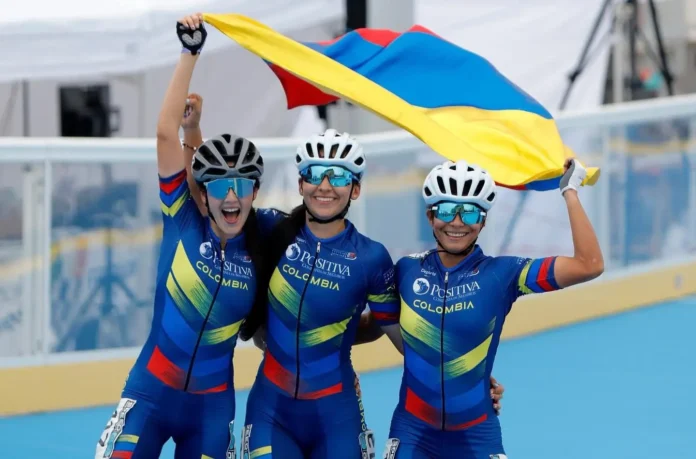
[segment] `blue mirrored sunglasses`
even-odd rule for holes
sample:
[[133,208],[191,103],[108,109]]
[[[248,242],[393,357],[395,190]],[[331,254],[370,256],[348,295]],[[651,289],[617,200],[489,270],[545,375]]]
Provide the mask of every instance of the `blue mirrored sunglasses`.
[[325,177],[328,177],[330,184],[335,187],[342,187],[350,185],[354,181],[355,177],[353,173],[342,167],[338,166],[333,166],[311,165],[299,172],[302,180],[310,184],[317,186],[321,184]]
[[243,198],[253,193],[255,182],[254,180],[245,178],[220,178],[205,183],[208,195],[216,199],[224,200],[231,189],[233,191],[239,199]]
[[464,224],[471,225],[481,223],[485,218],[486,212],[474,204],[462,203],[443,202],[432,206],[431,210],[436,218],[450,224],[455,219],[458,214]]

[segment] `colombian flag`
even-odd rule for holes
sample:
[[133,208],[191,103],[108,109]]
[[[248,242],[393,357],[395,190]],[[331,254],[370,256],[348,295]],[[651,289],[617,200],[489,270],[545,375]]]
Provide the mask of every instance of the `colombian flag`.
[[[285,90],[289,108],[305,105],[323,105],[341,97],[367,109],[410,132],[439,154],[453,161],[462,159],[485,168],[501,186],[517,189],[549,190],[558,188],[565,158],[575,156],[563,143],[553,117],[544,107],[501,74],[484,58],[450,43],[424,27],[416,26],[401,34],[390,30],[358,29],[328,42],[304,43],[296,42],[249,18],[234,14],[204,14],[204,20],[267,62],[278,77]],[[599,176],[598,168],[589,168],[585,184],[594,184]]]

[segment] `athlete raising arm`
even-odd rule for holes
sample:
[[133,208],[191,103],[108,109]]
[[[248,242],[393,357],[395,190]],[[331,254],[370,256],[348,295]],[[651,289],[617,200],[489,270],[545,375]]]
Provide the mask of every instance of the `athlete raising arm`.
[[[157,127],[157,156],[163,224],[163,237],[158,270],[153,319],[149,336],[127,380],[121,399],[98,444],[94,458],[157,459],[165,442],[173,438],[176,444],[175,457],[221,459],[234,456],[233,422],[235,409],[232,358],[240,327],[252,310],[257,289],[256,273],[262,271],[263,257],[252,203],[256,196],[263,171],[263,162],[257,148],[248,140],[228,134],[219,135],[202,144],[193,155],[193,165],[187,170],[178,132],[185,106],[190,80],[206,36],[198,14],[177,22],[177,33],[184,48],[166,93]],[[203,216],[191,196],[198,195],[209,216]],[[190,192],[186,177],[192,179],[194,187]],[[259,288],[265,294],[267,287],[260,284]],[[264,302],[255,307],[266,308]]]
[[404,344],[404,373],[399,402],[393,416],[389,438],[384,455],[385,459],[438,458],[488,459],[505,457],[499,421],[488,399],[488,384],[505,319],[515,301],[522,295],[552,291],[594,279],[603,273],[603,257],[594,231],[579,201],[577,190],[585,176],[585,169],[574,160],[568,160],[561,182],[561,192],[567,204],[575,254],[571,257],[560,256],[537,259],[486,256],[475,242],[496,199],[495,183],[487,171],[463,161],[447,162],[432,169],[423,186],[423,196],[437,246],[434,250],[402,258],[396,265],[396,277],[401,303],[390,315],[398,315]]

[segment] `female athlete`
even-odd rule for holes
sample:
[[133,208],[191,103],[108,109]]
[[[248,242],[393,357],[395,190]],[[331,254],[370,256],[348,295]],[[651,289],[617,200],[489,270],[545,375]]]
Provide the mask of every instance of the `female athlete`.
[[[240,326],[252,310],[257,290],[256,273],[262,271],[263,256],[252,202],[256,197],[263,171],[263,161],[256,147],[248,140],[228,134],[219,135],[202,144],[187,167],[178,134],[181,115],[185,108],[188,88],[195,64],[205,40],[205,30],[199,27],[199,16],[192,16],[177,22],[177,33],[184,48],[165,96],[157,127],[157,160],[163,221],[163,235],[158,271],[154,314],[150,334],[127,380],[121,399],[98,444],[95,458],[153,459],[158,457],[165,442],[172,438],[176,444],[175,458],[208,458],[221,459],[235,457],[233,430],[235,399],[233,383],[232,358]],[[197,192],[209,216],[202,216],[186,183],[189,173],[195,182]],[[266,287],[260,284],[261,297],[265,297]],[[266,307],[265,300],[257,303],[261,309]]]
[[504,321],[514,302],[522,295],[552,291],[594,279],[603,273],[603,257],[594,231],[579,201],[577,190],[585,176],[585,170],[577,161],[568,160],[560,187],[568,209],[575,253],[573,257],[552,257],[537,259],[486,256],[475,242],[496,199],[495,183],[487,171],[463,161],[447,162],[432,169],[423,184],[423,196],[438,249],[402,258],[396,265],[396,276],[401,304],[390,311],[380,311],[399,321],[405,354],[403,378],[399,402],[393,416],[389,438],[384,455],[385,459],[440,458],[505,459],[500,425],[487,398],[487,381],[492,369]]
[[299,146],[295,158],[300,175],[298,183],[303,202],[270,232],[268,266],[276,267],[270,277],[267,315],[261,323],[265,324],[263,335],[256,334],[255,341],[263,338],[264,358],[249,397],[242,439],[242,454],[265,459],[342,458],[356,459],[374,453],[374,438],[365,421],[362,404],[354,386],[355,376],[349,355],[365,304],[376,313],[386,308],[392,310],[398,303],[395,290],[393,262],[385,247],[363,235],[345,218],[351,202],[359,197],[366,160],[362,148],[354,138],[329,129]]

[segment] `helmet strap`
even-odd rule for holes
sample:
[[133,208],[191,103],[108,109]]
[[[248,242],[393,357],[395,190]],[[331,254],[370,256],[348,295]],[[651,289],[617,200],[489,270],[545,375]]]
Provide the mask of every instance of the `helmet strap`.
[[211,207],[210,209],[208,194],[206,189],[206,194],[205,205],[208,215],[208,216],[213,222],[217,224],[217,223],[213,214],[211,211]]
[[349,201],[343,210],[334,216],[327,219],[322,219],[313,214],[305,202],[305,209],[309,217],[309,221],[314,222],[321,224],[326,224],[331,223],[338,220],[344,219],[348,212],[350,205],[350,199]]

